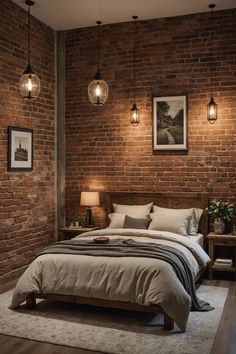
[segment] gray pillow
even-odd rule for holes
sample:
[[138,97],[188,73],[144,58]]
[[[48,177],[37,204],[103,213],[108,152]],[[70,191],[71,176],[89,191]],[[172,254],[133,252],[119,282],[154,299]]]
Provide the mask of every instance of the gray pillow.
[[147,218],[134,218],[127,215],[125,215],[125,218],[123,228],[143,229],[148,229],[149,225],[151,221],[151,219]]

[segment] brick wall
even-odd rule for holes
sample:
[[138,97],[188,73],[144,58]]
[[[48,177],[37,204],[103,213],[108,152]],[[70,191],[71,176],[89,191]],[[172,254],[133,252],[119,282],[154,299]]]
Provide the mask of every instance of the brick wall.
[[[97,27],[67,31],[66,36],[66,200],[68,220],[79,210],[79,190],[154,191],[208,191],[211,199],[217,197],[236,202],[236,137],[236,110],[235,106],[236,82],[235,74],[236,54],[236,10],[214,11],[213,18],[214,67],[213,95],[218,105],[218,120],[213,126],[208,123],[206,117],[206,106],[210,97],[211,58],[209,49],[211,24],[209,12],[179,17],[142,21],[137,24],[137,101],[141,111],[141,123],[137,128],[129,125],[129,113],[132,103],[132,22],[102,26],[101,33],[102,52],[101,57],[102,66],[101,71],[110,88],[110,93],[107,103],[102,107],[92,107],[87,96],[87,85],[96,73],[96,61]],[[188,94],[188,152],[174,151],[159,151],[154,154],[152,150],[152,97]],[[99,221],[103,214],[102,209],[96,209]]]
[[[0,55],[0,167],[0,275],[29,263],[36,251],[43,247],[54,239],[55,228],[54,224],[55,220],[54,161],[54,75],[54,32],[36,19],[32,18],[32,64],[41,81],[41,93],[39,99],[34,102],[26,102],[19,96],[18,81],[27,64],[27,13],[9,0],[1,0],[0,5]],[[34,132],[34,163],[32,172],[7,172],[7,126],[14,126],[28,128],[32,128]]]

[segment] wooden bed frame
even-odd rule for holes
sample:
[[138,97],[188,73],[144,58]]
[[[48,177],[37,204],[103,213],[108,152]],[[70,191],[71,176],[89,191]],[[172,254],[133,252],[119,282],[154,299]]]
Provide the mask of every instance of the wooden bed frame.
[[[180,193],[163,193],[141,192],[107,192],[104,199],[106,212],[106,215],[113,211],[113,203],[122,204],[130,204],[140,205],[152,202],[158,206],[170,208],[189,208],[193,207],[200,208],[205,210],[208,206],[208,194],[204,192],[196,193],[192,192]],[[164,315],[164,328],[168,330],[172,330],[174,326],[174,320],[168,316],[160,306],[156,305],[152,305],[148,306],[131,303],[130,302],[106,300],[94,298],[90,298],[55,294],[44,294],[32,293],[28,295],[26,302],[28,308],[32,309],[36,307],[36,298],[78,303],[82,304],[106,307],[129,310],[145,312]],[[204,211],[199,223],[199,232],[206,236],[208,232],[208,215],[207,211]]]

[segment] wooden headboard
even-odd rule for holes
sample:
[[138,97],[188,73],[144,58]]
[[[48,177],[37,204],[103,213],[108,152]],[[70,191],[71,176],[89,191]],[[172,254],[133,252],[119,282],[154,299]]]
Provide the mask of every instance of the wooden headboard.
[[200,219],[199,226],[199,232],[206,236],[208,233],[208,213],[206,209],[208,206],[208,193],[204,192],[180,192],[170,193],[148,192],[106,192],[105,200],[106,206],[106,214],[113,212],[113,203],[132,205],[130,204],[137,205],[146,204],[152,202],[157,205],[162,207],[171,208],[190,208],[194,207],[203,209],[205,210]]

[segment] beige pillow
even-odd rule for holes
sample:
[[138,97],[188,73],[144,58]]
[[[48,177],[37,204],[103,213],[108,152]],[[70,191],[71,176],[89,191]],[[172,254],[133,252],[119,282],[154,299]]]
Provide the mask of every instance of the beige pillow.
[[151,203],[144,205],[129,205],[113,204],[114,212],[114,213],[125,214],[132,217],[137,218],[145,218],[147,214],[149,214],[152,208],[153,204],[152,201]]
[[125,214],[113,213],[109,214],[108,216],[110,220],[110,223],[108,227],[106,228],[110,228],[114,229],[119,228],[123,228],[125,218]]
[[150,224],[148,229],[150,230],[167,231],[178,234],[186,236],[188,233],[188,228],[189,220],[191,216],[187,217],[183,214],[184,215],[179,215],[175,214],[170,217],[170,215],[166,214],[168,213],[164,214],[151,213],[150,216],[152,220]]
[[195,228],[196,230],[196,234],[198,233],[199,223],[199,222],[204,210],[199,208],[194,208],[194,212],[196,217],[196,226],[195,224],[196,228]]
[[203,211],[202,209],[193,208],[183,209],[177,209],[165,208],[154,205],[153,208],[154,212],[158,215],[163,215],[163,214],[167,215],[171,218],[175,215],[180,217],[184,216],[189,219],[189,224],[187,230],[187,234],[190,235],[196,235],[198,231],[198,226],[201,215]]

